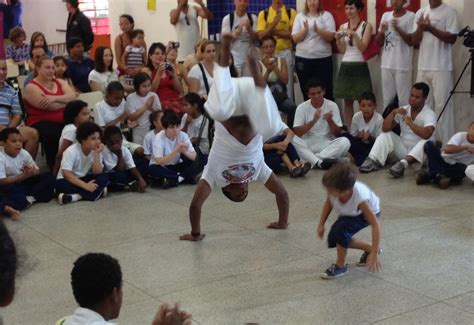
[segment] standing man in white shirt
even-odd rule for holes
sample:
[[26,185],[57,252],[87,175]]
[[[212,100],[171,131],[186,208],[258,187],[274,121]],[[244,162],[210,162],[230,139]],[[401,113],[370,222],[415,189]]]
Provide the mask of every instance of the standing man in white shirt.
[[411,34],[415,31],[414,26],[415,13],[405,10],[404,6],[408,0],[391,0],[391,4],[393,11],[384,13],[381,19],[379,31],[376,36],[377,41],[383,48],[381,63],[382,86],[383,98],[383,108],[387,107],[397,95],[398,97],[399,106],[406,106],[408,102],[412,80],[413,44]]
[[295,147],[299,156],[303,159],[311,163],[312,167],[316,166],[321,169],[327,169],[339,159],[346,155],[349,150],[351,145],[349,140],[344,137],[339,137],[342,133],[342,123],[339,112],[339,109],[336,103],[325,98],[325,89],[322,82],[318,80],[310,80],[307,84],[307,94],[309,99],[298,106],[296,110],[294,125],[294,132],[299,138],[295,137],[292,143]]
[[[377,137],[368,157],[363,163],[360,168],[361,172],[367,173],[378,170],[384,165],[389,154],[393,153],[399,161],[392,166],[389,170],[390,174],[396,178],[403,176],[407,166],[416,162],[423,163],[424,157],[423,147],[426,142],[434,139],[434,133],[436,122],[436,116],[429,106],[425,105],[429,92],[429,88],[427,84],[423,83],[415,83],[412,88],[409,101],[409,105],[395,109],[384,119],[382,130],[383,132]],[[401,131],[400,136],[392,131],[397,124],[400,125]]]
[[256,15],[252,14],[247,11],[249,0],[234,0],[235,7],[235,11],[225,16],[222,21],[221,35],[232,33],[233,35],[233,41],[231,45],[231,50],[234,60],[234,64],[240,76],[251,76],[249,69],[245,66],[247,55],[250,50],[254,48],[258,40],[257,26],[258,22]]
[[189,209],[191,228],[191,232],[180,236],[180,240],[200,241],[206,236],[202,233],[200,224],[202,207],[214,188],[221,188],[224,195],[232,201],[241,202],[245,200],[248,194],[248,183],[256,181],[264,183],[267,189],[274,194],[277,203],[279,216],[277,221],[270,223],[266,228],[283,229],[288,228],[289,197],[284,187],[272,171],[265,163],[263,153],[263,143],[282,129],[282,122],[275,102],[254,58],[249,59],[249,68],[254,78],[231,78],[229,69],[230,47],[232,35],[223,35],[223,41],[220,60],[214,71],[214,83],[205,106],[207,113],[216,121],[214,141],[210,151],[209,158],[195,192]]
[[[435,103],[431,105],[434,109],[435,113],[439,116],[453,86],[452,73],[453,69],[452,58],[452,46],[456,41],[459,28],[457,13],[455,9],[442,2],[442,0],[428,0],[430,5],[417,11],[415,18],[415,31],[412,36],[414,45],[420,45],[418,67],[417,82],[424,82],[430,85]],[[451,101],[442,115],[437,128],[438,137],[442,142],[446,143],[455,131],[454,113]]]
[[213,20],[213,13],[208,9],[202,0],[196,0],[192,3],[188,3],[188,0],[177,0],[177,8],[170,11],[170,23],[175,26],[178,40],[180,47],[177,60],[181,62],[189,55],[194,53],[194,47],[200,36],[200,32],[198,20],[198,16],[204,19]]

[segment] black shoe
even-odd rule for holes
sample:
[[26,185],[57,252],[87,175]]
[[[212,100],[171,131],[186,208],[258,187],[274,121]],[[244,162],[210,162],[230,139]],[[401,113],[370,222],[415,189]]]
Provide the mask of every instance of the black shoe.
[[136,180],[132,180],[134,181],[131,181],[126,185],[125,190],[132,192],[137,192],[138,190],[138,182]]
[[58,201],[60,205],[63,205],[68,204],[72,202],[72,195],[63,193],[60,193],[58,196]]
[[161,186],[162,189],[167,189],[173,187],[175,187],[179,185],[178,179],[170,178],[165,178],[167,177],[163,178]]
[[327,170],[328,169],[333,165],[338,162],[338,159],[334,159],[328,158],[329,159],[324,159],[318,163],[318,167],[323,170]]

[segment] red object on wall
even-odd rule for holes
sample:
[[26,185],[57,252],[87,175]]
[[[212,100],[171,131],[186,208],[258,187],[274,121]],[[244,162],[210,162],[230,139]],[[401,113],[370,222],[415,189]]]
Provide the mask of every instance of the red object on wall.
[[[344,23],[348,21],[345,11],[345,0],[321,0],[322,5],[324,10],[329,11],[333,16],[335,20],[336,24],[336,30],[338,30],[339,26]],[[362,20],[367,20],[367,0],[363,0],[364,6],[361,12],[360,16]]]
[[[384,13],[389,11],[393,11],[393,9],[390,4],[392,2],[389,0],[376,0],[376,23],[377,31],[380,24],[380,21]],[[415,13],[420,9],[420,0],[408,0],[407,2],[406,9]]]
[[0,44],[1,42],[0,49],[0,59],[5,59],[5,52],[3,32],[3,12],[0,12]]

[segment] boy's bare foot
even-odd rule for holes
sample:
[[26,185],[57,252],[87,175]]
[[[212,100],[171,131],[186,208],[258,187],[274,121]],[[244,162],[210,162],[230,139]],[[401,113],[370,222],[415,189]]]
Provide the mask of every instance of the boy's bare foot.
[[194,236],[190,234],[184,234],[179,237],[180,240],[193,241],[199,241],[203,240],[206,235],[205,234],[201,234],[198,236]]
[[267,227],[267,228],[272,229],[287,229],[289,224],[288,223],[282,224],[279,223],[281,222],[274,222],[270,223]]
[[4,212],[12,219],[10,220],[15,220],[19,219],[20,215],[20,211],[16,210],[9,206],[5,206]]

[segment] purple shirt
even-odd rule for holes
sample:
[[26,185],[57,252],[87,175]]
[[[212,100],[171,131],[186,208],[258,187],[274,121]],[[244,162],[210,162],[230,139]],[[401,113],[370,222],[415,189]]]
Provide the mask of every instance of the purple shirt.
[[27,44],[25,43],[24,43],[18,47],[16,47],[12,44],[9,44],[6,49],[6,57],[7,59],[11,59],[16,62],[22,61],[26,61],[28,57],[29,48]]

